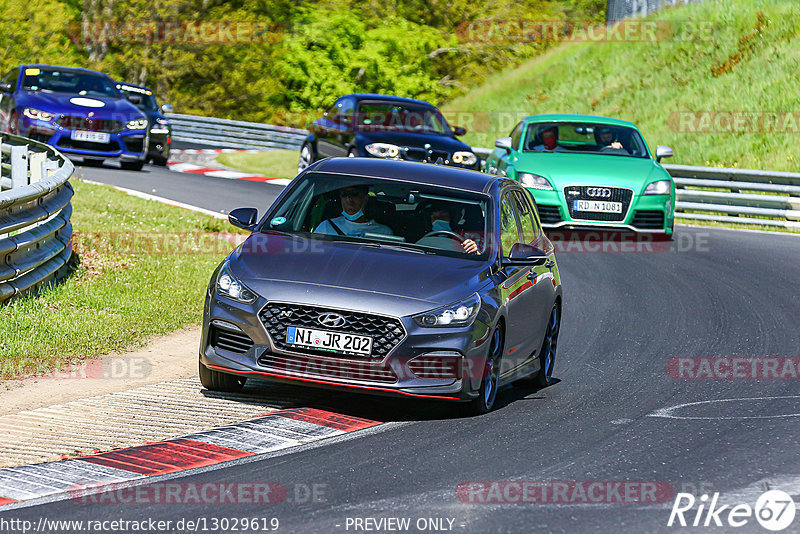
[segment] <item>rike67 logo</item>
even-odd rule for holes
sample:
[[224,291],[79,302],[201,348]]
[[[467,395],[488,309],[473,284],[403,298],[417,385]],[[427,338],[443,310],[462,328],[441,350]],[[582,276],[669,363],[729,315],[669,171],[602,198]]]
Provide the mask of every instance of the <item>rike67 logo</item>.
[[719,493],[714,493],[710,501],[707,493],[697,499],[691,493],[677,493],[667,525],[667,526],[720,527],[741,527],[751,522],[753,518],[764,528],[771,531],[782,531],[792,524],[796,513],[796,506],[791,496],[786,492],[779,490],[770,490],[760,495],[753,508],[747,503],[719,505]]

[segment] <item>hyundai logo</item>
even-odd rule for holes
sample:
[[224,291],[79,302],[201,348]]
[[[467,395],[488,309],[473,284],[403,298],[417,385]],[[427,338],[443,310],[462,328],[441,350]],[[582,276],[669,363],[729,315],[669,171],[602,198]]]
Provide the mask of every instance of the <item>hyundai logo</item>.
[[588,196],[592,197],[601,198],[607,198],[611,197],[612,193],[611,189],[607,188],[591,187],[592,188],[587,188],[586,192]]
[[318,316],[317,320],[321,325],[329,327],[334,328],[343,326],[346,322],[345,317],[337,313],[328,312],[330,313],[324,313]]

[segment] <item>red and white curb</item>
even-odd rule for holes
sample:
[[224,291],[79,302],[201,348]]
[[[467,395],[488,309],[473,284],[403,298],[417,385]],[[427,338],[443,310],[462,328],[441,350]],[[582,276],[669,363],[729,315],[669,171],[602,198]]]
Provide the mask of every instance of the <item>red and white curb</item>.
[[[271,184],[284,186],[290,183],[290,179],[273,178],[251,173],[218,169],[190,163],[170,160],[167,164],[170,171],[202,175],[206,176],[229,179],[237,179],[260,182],[266,182]],[[178,155],[216,154],[223,153],[243,152],[254,153],[261,152],[257,150],[221,149],[184,149],[182,150],[172,150],[173,154]]]
[[0,506],[72,492],[78,489],[102,490],[104,485],[125,483],[218,464],[239,459],[277,451],[379,425],[376,421],[310,408],[296,408],[277,411],[258,418],[159,442],[61,461],[0,469]]

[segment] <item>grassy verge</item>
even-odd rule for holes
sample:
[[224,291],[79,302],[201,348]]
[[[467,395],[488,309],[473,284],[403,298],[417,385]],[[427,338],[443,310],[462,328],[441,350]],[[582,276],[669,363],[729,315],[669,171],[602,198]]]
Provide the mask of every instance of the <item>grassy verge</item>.
[[226,166],[245,172],[256,173],[267,177],[291,179],[296,177],[299,151],[293,150],[274,150],[255,153],[242,152],[222,153],[216,158],[218,162]]
[[76,273],[60,286],[47,290],[37,297],[18,299],[0,308],[0,379],[41,374],[111,352],[141,345],[153,336],[166,334],[185,326],[200,324],[204,294],[212,270],[242,236],[225,222],[205,215],[130,196],[106,186],[91,185],[74,179],[73,219],[75,250],[80,254],[81,264]]
[[[800,171],[800,161],[795,148],[800,137],[800,119],[795,78],[785,74],[800,70],[800,3],[787,0],[731,0],[705,2],[667,9],[650,17],[660,21],[659,39],[652,41],[566,43],[520,66],[489,77],[483,85],[443,107],[457,117],[463,113],[476,119],[464,141],[474,146],[493,146],[494,138],[507,135],[518,119],[526,115],[551,112],[573,112],[618,117],[634,121],[642,130],[649,143],[671,145],[676,153],[670,163],[794,171]],[[777,125],[767,122],[751,123],[750,118],[764,115],[746,115],[743,124],[726,122],[728,112],[777,112]]]

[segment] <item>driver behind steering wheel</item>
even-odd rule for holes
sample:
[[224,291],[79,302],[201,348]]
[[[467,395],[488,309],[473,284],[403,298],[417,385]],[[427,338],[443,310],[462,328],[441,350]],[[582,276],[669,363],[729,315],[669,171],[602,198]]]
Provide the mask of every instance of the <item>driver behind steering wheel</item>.
[[616,132],[611,127],[605,126],[601,126],[596,128],[594,133],[597,146],[602,150],[606,149],[625,150],[624,146],[617,138]]
[[418,242],[419,243],[428,238],[437,237],[449,237],[453,239],[458,239],[464,251],[468,254],[478,254],[479,250],[477,243],[472,239],[463,237],[454,231],[451,226],[451,214],[450,207],[444,202],[439,201],[432,204],[430,208],[430,220],[431,230],[424,235]]

